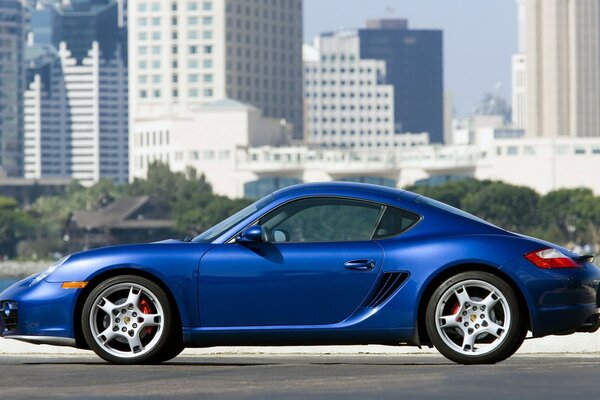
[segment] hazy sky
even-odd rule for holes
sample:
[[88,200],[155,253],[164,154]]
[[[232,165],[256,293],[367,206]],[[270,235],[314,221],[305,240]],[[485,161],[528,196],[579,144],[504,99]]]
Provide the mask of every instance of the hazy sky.
[[[503,86],[499,93],[510,103],[511,69],[511,55],[517,51],[517,29],[516,4],[514,0],[304,0],[304,33],[305,41],[310,42],[312,38],[322,32],[346,28],[362,27],[366,19],[385,17],[409,18],[409,28],[442,29],[444,37],[444,87],[453,93],[455,110],[459,116],[463,116],[478,104],[484,93],[495,90],[496,82],[501,81]],[[385,9],[394,9],[394,15]]]

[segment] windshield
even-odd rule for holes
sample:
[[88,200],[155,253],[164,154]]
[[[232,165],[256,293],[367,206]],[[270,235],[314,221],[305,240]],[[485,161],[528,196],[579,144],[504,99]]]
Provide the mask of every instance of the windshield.
[[209,242],[217,238],[254,213],[264,207],[272,201],[272,195],[268,195],[236,213],[214,226],[199,235],[193,239],[193,242]]

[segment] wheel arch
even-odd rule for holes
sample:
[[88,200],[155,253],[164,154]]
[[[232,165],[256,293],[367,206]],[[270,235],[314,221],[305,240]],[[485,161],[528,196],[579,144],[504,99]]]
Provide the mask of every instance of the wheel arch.
[[[175,310],[174,316],[176,320],[177,326],[182,327],[181,311],[174,296],[168,286],[158,277],[144,270],[127,266],[119,266],[114,268],[104,271],[92,278],[81,292],[77,298],[73,312],[73,330],[77,348],[90,349],[84,338],[81,322],[81,315],[86,300],[93,290],[104,281],[111,278],[122,275],[132,275],[148,279],[159,286],[165,292],[173,310]],[[182,341],[183,339],[183,330],[182,332]]]
[[532,317],[528,303],[522,291],[515,281],[506,273],[497,267],[482,263],[460,263],[452,266],[441,271],[430,280],[420,297],[418,303],[415,340],[417,345],[423,345],[432,346],[431,341],[425,328],[426,309],[429,300],[439,285],[447,279],[459,273],[477,271],[491,273],[506,282],[513,290],[518,301],[521,311],[525,313],[524,320],[526,321],[527,329],[531,330],[533,325]]

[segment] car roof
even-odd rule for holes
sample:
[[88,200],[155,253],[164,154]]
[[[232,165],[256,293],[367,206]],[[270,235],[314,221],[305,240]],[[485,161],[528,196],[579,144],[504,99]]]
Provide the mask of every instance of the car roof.
[[335,182],[326,182],[306,183],[290,186],[279,190],[273,193],[273,198],[277,199],[285,197],[292,197],[304,195],[325,195],[330,194],[354,196],[371,195],[385,197],[394,199],[398,199],[405,191],[401,189],[371,184],[351,182],[343,182],[337,181]]

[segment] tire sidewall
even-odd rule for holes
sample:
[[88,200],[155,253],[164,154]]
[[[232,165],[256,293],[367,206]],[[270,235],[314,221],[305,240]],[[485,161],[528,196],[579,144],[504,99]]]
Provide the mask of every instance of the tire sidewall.
[[[446,280],[435,290],[430,299],[426,311],[426,326],[427,332],[431,341],[438,351],[451,360],[463,364],[488,364],[500,362],[512,355],[519,348],[523,341],[526,333],[525,325],[523,321],[523,314],[520,309],[518,300],[511,286],[502,279],[490,273],[477,271],[466,272],[455,275]],[[480,280],[493,285],[500,291],[506,300],[507,306],[511,314],[511,324],[504,340],[497,348],[486,354],[470,356],[457,352],[445,343],[438,332],[436,324],[436,307],[444,293],[452,286],[456,284],[468,280]]]
[[[109,362],[117,364],[134,364],[151,363],[165,352],[165,348],[169,345],[169,337],[172,336],[173,324],[171,305],[167,296],[162,288],[153,282],[145,278],[134,275],[123,275],[107,279],[94,288],[88,296],[84,304],[81,319],[81,324],[85,340],[91,349],[100,357]],[[124,283],[130,283],[139,285],[145,287],[148,291],[152,292],[160,303],[163,310],[163,328],[160,333],[161,336],[154,348],[140,356],[127,358],[116,356],[107,352],[96,342],[90,326],[90,315],[93,305],[100,294],[108,288],[114,285]]]

